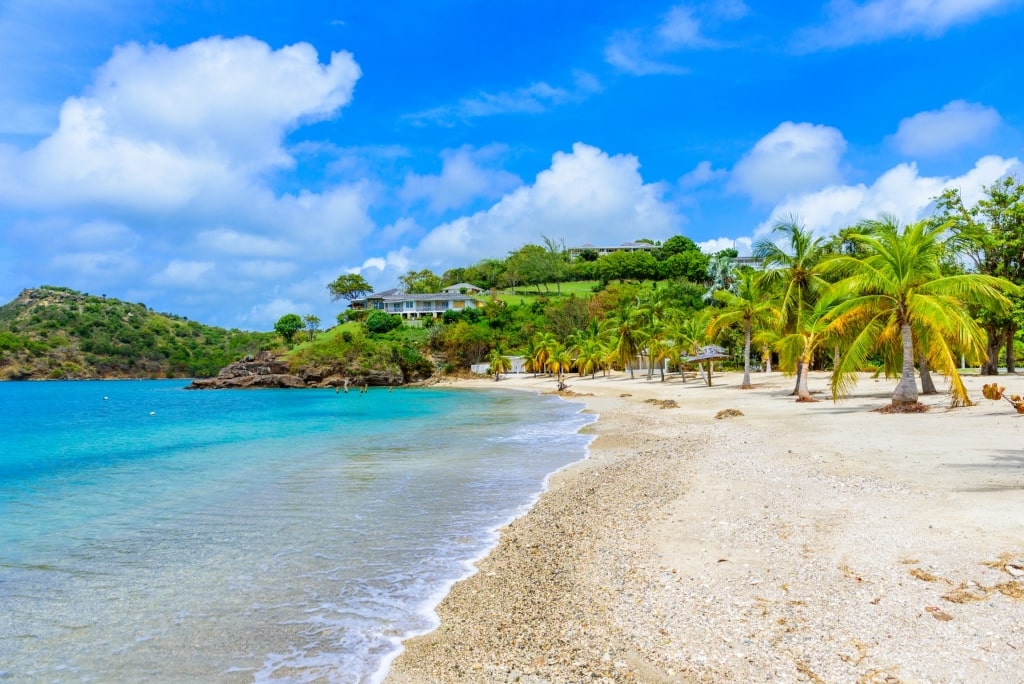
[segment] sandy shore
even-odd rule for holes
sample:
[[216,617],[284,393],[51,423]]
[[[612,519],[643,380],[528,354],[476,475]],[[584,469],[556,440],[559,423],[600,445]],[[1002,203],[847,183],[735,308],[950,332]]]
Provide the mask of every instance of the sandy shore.
[[[553,478],[551,487],[530,513],[504,529],[498,547],[478,565],[480,572],[455,586],[439,608],[441,628],[406,643],[387,681],[396,684],[472,682],[1024,682],[1024,420],[1006,403],[981,398],[981,378],[967,379],[976,406],[948,411],[946,395],[921,398],[932,407],[927,413],[891,415],[871,411],[887,404],[896,381],[864,377],[849,400],[799,404],[788,395],[794,380],[779,374],[756,374],[754,390],[738,390],[739,374],[716,375],[712,388],[696,381],[629,379],[620,374],[610,379],[570,378],[570,398],[600,415],[590,458]],[[526,376],[479,385],[551,392],[553,380]],[[1013,393],[1024,394],[1024,376],[999,377]],[[810,389],[825,391],[826,375],[811,374]],[[722,409],[735,409],[743,415],[716,420]],[[665,408],[650,400],[672,400],[678,406]]]

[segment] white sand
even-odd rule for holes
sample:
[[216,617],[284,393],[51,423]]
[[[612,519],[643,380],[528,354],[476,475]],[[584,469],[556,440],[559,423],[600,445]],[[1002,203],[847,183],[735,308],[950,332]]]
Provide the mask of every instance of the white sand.
[[[443,625],[432,634],[408,642],[389,682],[502,682],[633,681],[1024,682],[1024,569],[1024,420],[1008,403],[982,399],[980,386],[994,378],[967,378],[976,406],[948,411],[946,395],[921,398],[933,408],[927,413],[886,415],[870,410],[887,405],[896,380],[862,378],[852,397],[835,404],[826,398],[827,375],[812,373],[809,384],[823,401],[803,405],[788,395],[794,379],[778,374],[755,374],[753,390],[738,390],[739,374],[717,375],[711,388],[698,381],[629,379],[621,373],[609,379],[569,378],[572,397],[600,415],[591,459],[559,476],[531,513],[505,530],[499,547],[479,565],[482,572],[456,586],[439,609]],[[484,380],[459,383],[552,392],[554,380],[523,376],[496,383]],[[1024,377],[998,377],[1011,392],[1024,394]],[[716,421],[717,411],[737,408],[744,415]],[[675,400],[678,408],[661,408],[647,399]]]

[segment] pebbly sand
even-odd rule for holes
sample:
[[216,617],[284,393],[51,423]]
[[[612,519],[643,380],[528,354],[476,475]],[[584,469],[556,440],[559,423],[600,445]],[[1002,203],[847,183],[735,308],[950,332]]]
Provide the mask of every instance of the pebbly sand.
[[[788,396],[794,380],[781,374],[754,374],[754,390],[738,390],[740,374],[715,375],[712,388],[696,380],[629,378],[620,373],[610,378],[570,378],[567,398],[600,415],[589,458],[552,478],[551,487],[528,514],[503,529],[497,548],[477,565],[480,572],[456,585],[438,608],[442,626],[427,635],[408,640],[386,681],[395,684],[478,682],[1024,682],[1024,420],[1008,403],[983,399],[980,386],[994,378],[966,378],[976,406],[948,411],[945,394],[921,398],[932,410],[917,414],[882,414],[870,410],[887,405],[896,380],[862,378],[851,397],[835,404],[826,397],[827,375],[812,373],[809,384],[822,401],[801,405]],[[458,383],[544,392],[554,391],[553,379],[529,376]],[[1024,376],[998,376],[1011,393],[1024,394]],[[736,409],[743,415],[715,419],[722,409]],[[677,402],[667,408],[647,400]]]

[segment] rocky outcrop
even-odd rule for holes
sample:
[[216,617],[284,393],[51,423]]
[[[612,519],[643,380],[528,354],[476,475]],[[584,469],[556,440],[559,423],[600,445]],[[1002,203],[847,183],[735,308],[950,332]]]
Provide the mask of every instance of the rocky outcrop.
[[405,382],[400,368],[367,369],[349,370],[334,367],[308,366],[294,373],[284,361],[265,350],[256,356],[249,356],[222,369],[216,378],[194,380],[188,389],[276,388],[283,388],[389,386],[399,386]]
[[194,380],[188,389],[266,388],[303,388],[308,386],[301,377],[291,374],[287,364],[269,352],[265,351],[255,356],[247,356],[242,360],[228,365],[219,372],[216,378]]

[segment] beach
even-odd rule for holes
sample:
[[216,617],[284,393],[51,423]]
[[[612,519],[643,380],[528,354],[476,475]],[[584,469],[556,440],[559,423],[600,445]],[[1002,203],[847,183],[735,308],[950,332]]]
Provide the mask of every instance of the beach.
[[[780,373],[754,373],[752,390],[739,390],[740,373],[715,374],[711,388],[699,380],[623,375],[569,378],[564,397],[599,415],[588,459],[556,474],[531,511],[502,529],[498,545],[477,565],[478,573],[456,584],[438,608],[440,627],[406,642],[386,681],[395,684],[454,682],[1024,682],[1024,419],[1006,402],[983,399],[980,385],[997,379],[1011,393],[1024,394],[1024,377],[965,378],[975,406],[950,410],[945,393],[920,398],[931,409],[924,413],[886,414],[872,410],[888,405],[896,380],[862,376],[851,396],[835,404],[827,394],[827,374],[814,372],[808,382],[819,402],[798,404],[790,394],[795,380]],[[553,378],[522,375],[501,380],[459,380],[456,385],[554,392]]]

